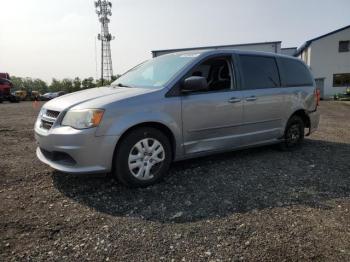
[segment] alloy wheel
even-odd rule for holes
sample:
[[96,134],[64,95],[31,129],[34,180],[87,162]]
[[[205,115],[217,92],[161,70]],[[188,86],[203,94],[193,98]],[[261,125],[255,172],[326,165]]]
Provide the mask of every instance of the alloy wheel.
[[128,162],[129,170],[134,177],[140,180],[148,180],[153,178],[156,173],[161,169],[162,163],[165,159],[165,151],[163,145],[157,140],[153,138],[144,138],[136,143],[132,148],[129,153]]
[[286,136],[288,144],[297,144],[301,137],[300,126],[298,124],[294,124],[290,126],[287,132]]

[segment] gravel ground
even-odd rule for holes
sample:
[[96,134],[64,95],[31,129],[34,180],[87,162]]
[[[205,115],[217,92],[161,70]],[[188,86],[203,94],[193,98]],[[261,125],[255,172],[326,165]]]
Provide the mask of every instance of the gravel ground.
[[24,260],[41,261],[83,260],[106,261],[250,261],[262,260],[287,261],[293,260],[350,261],[350,104],[343,102],[322,102],[320,109],[322,116],[319,131],[306,139],[303,147],[293,152],[282,152],[271,146],[223,154],[175,163],[163,183],[144,189],[126,189],[105,175],[67,175],[55,171],[38,161],[35,156],[35,145],[32,128],[39,108],[33,108],[31,102],[17,104],[0,104],[0,261]]

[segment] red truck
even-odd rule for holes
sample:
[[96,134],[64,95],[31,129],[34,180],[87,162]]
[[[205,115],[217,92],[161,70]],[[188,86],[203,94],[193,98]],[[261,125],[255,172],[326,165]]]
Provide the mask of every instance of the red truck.
[[13,86],[12,82],[10,81],[10,77],[8,73],[0,73],[0,103],[1,103],[6,100],[11,102],[11,103],[15,102],[19,102],[19,100],[16,96],[11,94],[11,89]]

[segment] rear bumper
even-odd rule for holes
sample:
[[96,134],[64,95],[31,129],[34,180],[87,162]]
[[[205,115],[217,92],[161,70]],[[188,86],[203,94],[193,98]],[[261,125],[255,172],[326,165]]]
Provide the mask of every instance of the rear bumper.
[[320,115],[318,111],[313,111],[315,112],[311,112],[307,115],[309,115],[310,123],[309,131],[307,135],[309,135],[318,129],[318,127],[320,119]]

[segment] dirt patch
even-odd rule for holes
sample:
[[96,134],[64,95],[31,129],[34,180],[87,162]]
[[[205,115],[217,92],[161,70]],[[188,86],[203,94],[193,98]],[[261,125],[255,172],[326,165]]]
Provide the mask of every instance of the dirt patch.
[[0,104],[0,209],[0,261],[23,260],[46,260],[138,261],[142,260],[187,261],[293,260],[350,261],[350,104],[324,101],[320,108],[322,115],[319,131],[308,138],[302,148],[292,152],[281,152],[271,146],[240,151],[180,162],[173,164],[164,182],[145,189],[126,189],[105,175],[69,175],[54,171],[36,159],[33,125],[40,108],[33,108],[32,103]]

